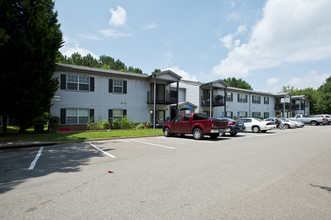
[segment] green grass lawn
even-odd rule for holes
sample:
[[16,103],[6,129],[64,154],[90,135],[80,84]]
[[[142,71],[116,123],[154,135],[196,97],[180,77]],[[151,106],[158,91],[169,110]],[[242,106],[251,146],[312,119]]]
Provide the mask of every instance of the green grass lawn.
[[29,133],[22,134],[7,132],[10,133],[6,135],[0,134],[0,142],[26,141],[64,141],[77,140],[94,139],[98,139],[118,137],[146,136],[153,135],[159,135],[163,134],[162,129],[143,129],[141,130],[121,130],[99,131],[77,132],[71,132],[49,133],[42,133],[38,134],[27,132]]

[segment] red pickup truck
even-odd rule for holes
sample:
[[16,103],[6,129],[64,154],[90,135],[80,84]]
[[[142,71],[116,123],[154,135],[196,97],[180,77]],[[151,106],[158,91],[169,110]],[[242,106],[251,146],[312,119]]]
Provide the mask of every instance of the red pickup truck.
[[212,119],[214,120],[209,119],[207,115],[202,113],[192,113],[188,114],[182,114],[177,116],[171,121],[164,124],[163,128],[164,136],[168,137],[174,134],[180,134],[182,137],[186,134],[193,134],[194,139],[198,140],[203,138],[205,134],[206,135],[210,135],[211,139],[216,139],[220,133],[224,133],[228,127],[228,121],[223,119]]

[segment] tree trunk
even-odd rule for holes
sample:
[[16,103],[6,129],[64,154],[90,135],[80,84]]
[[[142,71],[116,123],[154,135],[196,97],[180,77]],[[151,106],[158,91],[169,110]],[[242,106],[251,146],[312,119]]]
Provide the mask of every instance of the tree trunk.
[[3,128],[3,133],[6,134],[7,134],[7,116],[2,116]]

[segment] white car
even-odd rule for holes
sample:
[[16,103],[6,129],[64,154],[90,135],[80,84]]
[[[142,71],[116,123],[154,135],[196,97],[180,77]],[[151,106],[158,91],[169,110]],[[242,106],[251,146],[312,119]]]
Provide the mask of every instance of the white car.
[[255,132],[253,133],[257,133],[261,131],[263,133],[267,132],[267,130],[271,130],[276,128],[276,124],[274,122],[268,121],[264,121],[260,119],[254,118],[243,118],[239,119],[240,122],[241,120],[244,124],[246,128],[246,131],[252,130],[251,131]]
[[290,121],[295,123],[297,128],[303,128],[304,127],[304,123],[300,121],[296,121],[288,119],[290,120]]
[[289,129],[287,128],[296,128],[298,127],[296,123],[295,122],[295,121],[287,119],[288,118],[281,118],[279,119],[281,122],[285,127],[285,128]]

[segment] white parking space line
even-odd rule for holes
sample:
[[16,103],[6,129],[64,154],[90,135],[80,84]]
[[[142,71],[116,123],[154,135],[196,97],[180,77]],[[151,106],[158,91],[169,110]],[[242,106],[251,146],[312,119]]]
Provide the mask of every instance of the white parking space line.
[[106,152],[99,148],[95,145],[91,143],[89,143],[90,145],[98,150],[103,153],[112,158],[116,158],[114,155],[110,154],[107,152]]
[[140,143],[154,146],[165,148],[169,149],[173,149],[173,150],[177,148],[173,147],[162,145],[152,143],[141,141],[131,139],[132,142]]
[[[218,141],[211,140],[207,141],[209,140],[197,140],[193,139],[183,138],[177,137],[179,138],[173,138],[173,140],[188,141],[194,142],[197,143],[201,143],[216,144],[217,142]],[[218,137],[221,138],[221,137],[222,136]]]
[[41,147],[38,152],[38,153],[35,158],[31,163],[29,168],[27,169],[29,170],[33,170],[38,160],[41,155],[42,151],[43,151],[44,147]]

